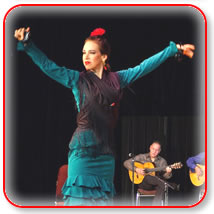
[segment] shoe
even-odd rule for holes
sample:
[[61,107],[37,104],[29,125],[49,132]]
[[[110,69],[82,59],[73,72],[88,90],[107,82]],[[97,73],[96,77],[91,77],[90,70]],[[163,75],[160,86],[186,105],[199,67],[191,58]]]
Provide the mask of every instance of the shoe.
[[176,189],[175,187],[175,191],[180,191],[180,184],[177,184]]
[[173,188],[173,190],[178,191],[180,191],[180,184],[175,184]]

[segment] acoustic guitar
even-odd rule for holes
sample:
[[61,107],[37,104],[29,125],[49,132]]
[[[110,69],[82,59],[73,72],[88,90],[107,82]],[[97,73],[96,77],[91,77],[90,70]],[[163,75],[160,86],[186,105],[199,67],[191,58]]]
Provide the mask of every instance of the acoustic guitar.
[[205,166],[203,165],[197,164],[198,168],[199,166],[200,168],[201,169],[203,173],[202,176],[197,176],[196,172],[192,172],[190,169],[189,172],[190,179],[193,185],[198,186],[202,186],[200,185],[204,184],[205,180]]
[[[147,176],[148,174],[154,176],[155,176],[155,172],[161,171],[167,169],[165,168],[169,167],[173,169],[179,169],[184,165],[181,162],[175,163],[171,165],[162,167],[157,167],[155,168],[154,164],[151,162],[142,163],[140,162],[135,161],[134,164],[135,167],[144,169]],[[138,184],[142,182],[145,176],[146,175],[141,175],[134,172],[134,178],[133,177],[133,171],[131,170],[129,170],[129,177],[132,182],[133,182],[133,178],[134,180],[134,184]]]

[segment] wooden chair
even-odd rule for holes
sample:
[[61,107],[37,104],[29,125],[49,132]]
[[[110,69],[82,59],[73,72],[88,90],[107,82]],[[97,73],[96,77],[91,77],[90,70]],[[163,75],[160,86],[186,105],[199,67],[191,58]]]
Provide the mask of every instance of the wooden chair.
[[[138,189],[136,195],[136,206],[140,206],[140,198],[144,198],[155,197],[156,193],[156,190],[146,190],[139,188]],[[167,206],[168,204],[168,186],[165,186],[165,193],[164,197],[165,196],[163,201],[161,203],[162,206]]]
[[64,165],[63,165],[59,168],[58,173],[56,184],[56,198],[55,205],[58,206],[62,206],[64,205],[62,192],[61,190],[66,180],[68,175],[67,171],[68,169],[68,165],[66,164]]
[[156,193],[156,190],[146,190],[139,188],[138,189],[136,195],[136,206],[140,206],[140,198],[149,197],[154,197]]

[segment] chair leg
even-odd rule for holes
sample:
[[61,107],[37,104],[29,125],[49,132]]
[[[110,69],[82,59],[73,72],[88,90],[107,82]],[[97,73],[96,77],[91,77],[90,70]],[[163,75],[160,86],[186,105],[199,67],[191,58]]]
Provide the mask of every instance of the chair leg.
[[164,198],[163,202],[163,206],[168,206],[168,187],[166,183],[165,185]]
[[199,202],[203,197],[204,193],[204,189],[201,189],[199,192]]
[[137,191],[136,196],[136,206],[138,206],[139,202],[139,193]]

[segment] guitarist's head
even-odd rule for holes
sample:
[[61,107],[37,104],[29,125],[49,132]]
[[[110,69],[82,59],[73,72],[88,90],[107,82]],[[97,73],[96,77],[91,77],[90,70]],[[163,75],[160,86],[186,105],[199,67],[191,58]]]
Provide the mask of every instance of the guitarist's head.
[[161,151],[161,145],[159,141],[154,141],[150,146],[150,158],[153,159],[157,157]]

